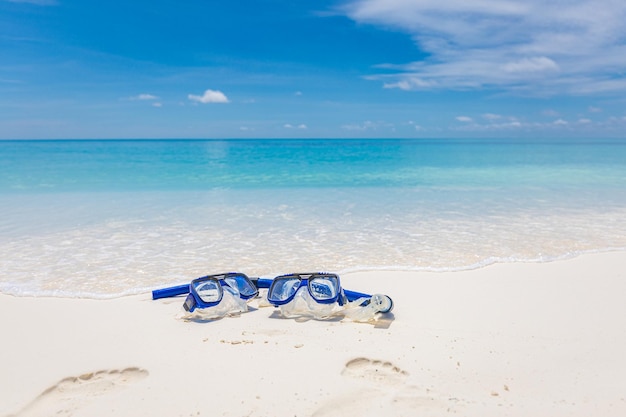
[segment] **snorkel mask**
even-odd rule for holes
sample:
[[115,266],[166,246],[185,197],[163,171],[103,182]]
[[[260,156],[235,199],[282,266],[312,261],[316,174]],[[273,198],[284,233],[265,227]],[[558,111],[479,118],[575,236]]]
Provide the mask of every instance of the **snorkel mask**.
[[153,291],[153,299],[168,297],[188,293],[183,306],[185,312],[181,318],[188,319],[214,319],[246,312],[248,308],[247,301],[258,295],[258,289],[246,275],[241,273],[230,272],[222,274],[209,275],[192,280],[190,284]]
[[267,294],[267,301],[272,305],[279,308],[283,316],[287,317],[310,316],[317,318],[326,318],[332,316],[339,306],[344,306],[346,299],[340,284],[339,278],[336,274],[320,273],[295,273],[277,277],[273,279]]
[[267,298],[269,303],[279,308],[282,315],[287,318],[304,317],[311,317],[317,319],[327,319],[340,316],[344,316],[354,321],[374,321],[380,313],[386,313],[391,311],[393,307],[393,302],[388,296],[377,294],[372,296],[342,289],[339,276],[335,274],[318,272],[316,273],[296,273],[280,276],[273,279],[268,291]]

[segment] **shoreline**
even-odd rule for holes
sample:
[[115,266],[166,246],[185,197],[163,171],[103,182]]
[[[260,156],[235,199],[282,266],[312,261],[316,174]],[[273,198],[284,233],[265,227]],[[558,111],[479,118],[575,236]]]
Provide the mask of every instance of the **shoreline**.
[[[611,247],[600,249],[592,249],[558,255],[532,259],[517,259],[513,260],[496,258],[489,258],[471,265],[447,268],[433,267],[413,267],[399,266],[395,267],[385,266],[377,267],[349,268],[343,271],[329,271],[336,273],[341,277],[345,276],[369,274],[373,273],[386,275],[395,274],[454,274],[485,269],[497,265],[542,264],[563,262],[581,257],[615,253],[626,253],[626,248],[618,247]],[[0,296],[6,296],[22,298],[55,298],[66,299],[111,300],[136,296],[148,293],[155,289],[185,284],[194,278],[202,276],[198,274],[194,275],[190,274],[187,281],[179,279],[164,283],[128,290],[124,292],[112,294],[98,293],[72,293],[65,290],[53,290],[36,294],[25,293],[20,291],[0,291]],[[269,274],[247,274],[251,277],[270,279],[289,272],[302,272],[299,270]],[[214,270],[207,273],[217,273],[226,272],[226,270]],[[248,272],[235,270],[234,272]],[[325,271],[327,269],[319,269]]]
[[183,298],[152,300],[149,293],[104,300],[0,295],[3,347],[0,380],[0,416],[30,417],[63,413],[76,416],[170,416],[174,415],[267,416],[338,416],[347,414],[409,416],[417,415],[512,416],[548,415],[555,416],[620,416],[626,414],[626,394],[621,387],[626,368],[626,308],[622,300],[626,290],[626,251],[585,254],[568,259],[541,263],[498,263],[477,269],[451,272],[373,271],[341,274],[343,287],[356,291],[389,294],[395,302],[393,317],[375,325],[349,322],[283,319],[270,307],[207,323],[177,321]]

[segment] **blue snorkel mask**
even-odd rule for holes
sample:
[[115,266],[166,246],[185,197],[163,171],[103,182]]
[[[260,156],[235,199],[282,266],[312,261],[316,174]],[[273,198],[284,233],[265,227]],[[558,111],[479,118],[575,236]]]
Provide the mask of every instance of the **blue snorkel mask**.
[[188,294],[183,305],[185,312],[183,318],[213,319],[245,312],[248,310],[247,301],[252,299],[258,295],[258,290],[254,283],[243,273],[230,272],[228,273],[210,275],[194,279],[189,284],[152,291],[153,299],[168,297],[179,295]]
[[267,301],[280,309],[281,314],[285,317],[310,317],[320,319],[325,319],[340,316],[344,316],[356,321],[369,321],[375,319],[378,313],[386,313],[392,311],[393,303],[390,297],[378,294],[373,296],[343,289],[338,275],[331,273],[315,272],[317,273],[296,273],[279,276],[272,280],[267,293]]

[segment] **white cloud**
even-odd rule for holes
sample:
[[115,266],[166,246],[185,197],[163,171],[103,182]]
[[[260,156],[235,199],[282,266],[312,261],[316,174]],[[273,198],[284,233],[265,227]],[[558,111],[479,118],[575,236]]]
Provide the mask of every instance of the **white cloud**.
[[408,91],[411,90],[423,88],[436,87],[437,82],[433,81],[426,81],[418,77],[411,76],[394,83],[384,83],[383,86],[385,88],[397,88]]
[[570,124],[566,121],[562,119],[558,119],[553,122],[554,125],[567,125]]
[[554,71],[558,71],[559,69],[558,65],[551,59],[546,57],[535,57],[531,58],[526,58],[513,62],[509,62],[503,65],[502,68],[505,72],[514,73],[527,73],[531,72]]
[[205,104],[210,103],[228,103],[229,101],[225,94],[220,91],[216,90],[207,89],[202,96],[195,95],[191,94],[188,95],[188,99],[192,101],[201,103]]
[[423,130],[423,127],[418,124],[417,124],[413,121],[411,120],[407,122],[408,125],[413,126],[416,131],[420,131]]
[[578,123],[581,124],[590,124],[591,122],[591,120],[586,118],[582,118],[578,120]]
[[455,118],[457,119],[455,120],[466,123],[470,123],[474,121],[473,120],[471,117],[465,116],[459,116]]
[[342,125],[341,128],[345,130],[354,131],[373,131],[381,129],[387,129],[391,130],[395,129],[395,124],[382,121],[375,121],[367,120],[360,124],[350,124]]
[[152,104],[153,107],[157,107],[158,108],[162,107],[162,103],[160,102],[156,102]]
[[303,124],[298,124],[300,125],[295,126],[291,124],[286,124],[282,126],[287,129],[307,129],[307,125]]
[[592,113],[598,113],[602,112],[602,109],[597,107],[591,106],[588,109],[589,112]]
[[492,88],[536,95],[567,94],[593,94],[600,93],[623,94],[626,90],[626,80],[623,76],[626,70],[626,3],[622,0],[573,0],[550,2],[542,0],[350,0],[342,9],[343,13],[358,23],[375,25],[409,34],[424,54],[422,61],[384,65],[389,71],[369,78],[382,81],[385,88],[397,88],[406,90]]
[[129,99],[132,100],[146,101],[147,100],[157,100],[159,97],[156,96],[151,94],[143,93],[138,95],[130,97]]
[[498,120],[502,118],[502,116],[497,114],[489,113],[485,113],[487,114],[483,114],[482,117],[487,120],[492,121]]
[[25,3],[38,5],[45,6],[49,6],[56,5],[59,3],[55,0],[7,0],[7,1],[15,3]]
[[513,121],[501,123],[495,123],[479,124],[475,123],[462,125],[461,126],[453,127],[452,130],[469,131],[487,131],[518,130],[524,128],[537,127],[535,126],[519,122],[520,121],[513,120]]

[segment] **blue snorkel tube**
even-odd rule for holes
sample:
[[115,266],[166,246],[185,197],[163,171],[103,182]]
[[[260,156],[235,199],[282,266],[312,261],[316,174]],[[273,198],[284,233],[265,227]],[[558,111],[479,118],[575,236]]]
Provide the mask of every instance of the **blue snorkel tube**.
[[[367,306],[373,302],[376,303],[376,310],[381,313],[387,313],[393,310],[393,300],[388,296],[380,294],[372,295],[344,289],[343,292],[348,302],[352,302],[362,298],[367,298],[360,306]],[[154,300],[188,294],[190,291],[190,284],[184,284],[176,286],[154,290],[152,292],[152,299]],[[269,289],[274,279],[258,278],[250,278],[250,281],[259,289]]]
[[154,290],[152,292],[152,299],[155,300],[163,298],[175,297],[176,296],[188,294],[190,291],[190,284],[184,284],[182,285]]

